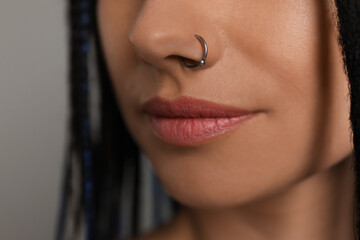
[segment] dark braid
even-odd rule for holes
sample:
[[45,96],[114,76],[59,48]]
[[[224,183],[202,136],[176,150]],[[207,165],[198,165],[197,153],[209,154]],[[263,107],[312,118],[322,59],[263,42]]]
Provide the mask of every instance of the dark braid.
[[359,217],[360,209],[360,137],[360,2],[357,0],[336,0],[337,10],[338,8],[340,41],[342,48],[345,66],[345,70],[349,79],[351,104],[350,117],[353,134],[352,134],[354,150],[355,191],[355,203],[354,207],[355,213],[355,239],[358,239],[360,235],[360,221]]
[[116,95],[114,91],[106,65],[103,53],[98,30],[97,22],[95,22],[95,32],[94,32],[97,62],[97,67],[99,71],[101,95],[101,119],[102,139],[101,144],[102,154],[101,161],[97,162],[98,166],[97,171],[97,180],[102,179],[97,193],[99,208],[97,212],[100,220],[98,233],[102,233],[100,239],[113,239],[122,233],[118,233],[119,225],[119,208],[121,199],[122,199],[120,186],[123,185],[124,171],[129,171],[134,179],[134,189],[133,204],[134,208],[132,212],[133,218],[133,224],[134,228],[132,232],[133,236],[139,233],[136,227],[138,224],[137,213],[139,174],[139,151],[138,147],[132,138],[124,122],[116,101]]

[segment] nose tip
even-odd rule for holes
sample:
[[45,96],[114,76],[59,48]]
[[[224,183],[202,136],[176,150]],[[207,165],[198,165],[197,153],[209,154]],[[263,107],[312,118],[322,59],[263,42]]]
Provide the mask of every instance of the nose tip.
[[[196,63],[204,57],[204,47],[200,41],[195,36],[195,34],[199,35],[205,39],[208,47],[208,55],[206,59],[206,64],[200,68],[211,67],[219,59],[222,51],[221,45],[217,34],[210,31],[208,25],[203,26],[199,24],[188,22],[193,18],[177,11],[170,17],[161,15],[159,10],[148,2],[138,16],[128,34],[128,40],[139,60],[145,62],[158,68],[167,69],[172,68],[177,65],[183,65],[182,59],[192,60]],[[170,7],[167,11],[169,15],[171,11]],[[212,46],[217,46],[216,49]]]
[[215,64],[220,57],[221,53],[221,49],[219,46],[216,50],[212,48],[209,55],[209,46],[208,42],[213,43],[216,41],[209,41],[205,39],[207,37],[195,37],[200,35],[198,34],[191,34],[189,33],[185,36],[174,33],[153,33],[146,36],[137,36],[133,34],[129,35],[129,40],[137,56],[143,61],[154,66],[161,68],[169,67],[170,65],[179,64],[183,65],[185,67],[192,69],[200,67],[209,67]]
[[171,34],[162,32],[147,32],[147,30],[135,30],[137,31],[132,31],[128,38],[135,51],[139,58],[148,63],[156,65],[163,61],[168,57],[172,55],[176,55],[177,53],[175,50],[181,46],[175,47],[176,44],[181,45],[180,41],[174,36],[171,36]]
[[164,68],[170,64],[179,64],[181,58],[193,59],[194,60],[201,59],[203,56],[203,50],[198,40],[194,38],[194,34],[186,34],[170,30],[163,31],[135,30],[130,33],[128,38],[136,54],[142,61],[160,68]]

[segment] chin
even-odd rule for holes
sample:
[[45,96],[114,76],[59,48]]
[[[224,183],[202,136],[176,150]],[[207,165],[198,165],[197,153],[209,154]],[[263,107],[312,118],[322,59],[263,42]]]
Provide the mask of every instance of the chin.
[[[192,177],[187,174],[183,174],[188,176],[178,180],[174,178],[174,174],[172,177],[168,178],[160,173],[158,175],[159,179],[167,193],[178,202],[188,207],[197,208],[210,208],[214,209],[219,208],[226,208],[233,207],[245,204],[253,200],[258,196],[261,195],[261,190],[253,189],[250,192],[248,188],[237,184],[230,185],[214,183],[205,179],[199,179],[198,176]],[[235,192],[233,187],[237,185],[236,190]]]

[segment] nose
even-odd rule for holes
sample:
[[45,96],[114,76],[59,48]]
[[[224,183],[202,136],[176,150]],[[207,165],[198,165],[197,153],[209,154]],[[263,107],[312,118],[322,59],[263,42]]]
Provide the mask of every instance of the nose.
[[187,1],[154,0],[156,1],[145,1],[144,4],[130,30],[128,37],[136,55],[143,61],[156,67],[162,69],[169,69],[178,66],[184,66],[180,60],[183,58],[192,60],[197,62],[204,57],[204,48],[199,40],[193,35],[198,34],[205,39],[208,49],[208,55],[206,59],[206,64],[200,68],[210,67],[216,63],[220,57],[222,49],[219,38],[215,33],[210,31],[211,28],[207,21],[209,16],[201,17],[202,11],[197,11],[196,2],[186,3]]

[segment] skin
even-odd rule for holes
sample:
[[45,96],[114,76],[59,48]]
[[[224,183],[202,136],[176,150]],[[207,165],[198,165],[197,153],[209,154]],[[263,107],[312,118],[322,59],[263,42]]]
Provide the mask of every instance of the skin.
[[[132,135],[141,149],[149,158],[161,182],[169,194],[185,206],[170,223],[138,238],[142,240],[176,239],[189,240],[275,239],[310,240],[353,239],[352,210],[353,174],[351,168],[352,147],[349,114],[348,84],[337,39],[336,12],[332,4],[326,1],[302,0],[233,0],[219,1],[213,0],[181,1],[153,0],[149,1],[133,0],[99,0],[97,10],[100,35],[107,65],[117,97],[119,108]],[[168,144],[155,136],[144,113],[140,109],[142,103],[154,96],[159,96],[171,100],[181,96],[190,96],[253,111],[262,111],[226,135],[196,146],[182,147]],[[193,37],[196,32],[207,41],[209,51],[206,65],[196,70],[185,69],[177,56],[198,60],[203,53],[198,40]]]

